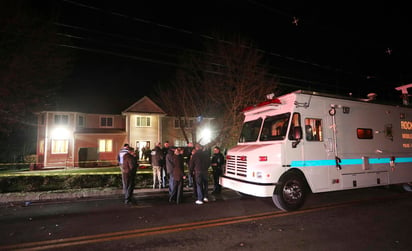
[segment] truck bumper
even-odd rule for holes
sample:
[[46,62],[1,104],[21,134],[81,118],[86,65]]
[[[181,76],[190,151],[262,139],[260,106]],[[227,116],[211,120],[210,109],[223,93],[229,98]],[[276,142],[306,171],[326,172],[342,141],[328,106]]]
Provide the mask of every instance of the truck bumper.
[[271,197],[273,194],[276,184],[277,183],[261,183],[246,181],[226,176],[221,176],[219,182],[223,187],[231,189],[239,192],[242,193],[259,197]]

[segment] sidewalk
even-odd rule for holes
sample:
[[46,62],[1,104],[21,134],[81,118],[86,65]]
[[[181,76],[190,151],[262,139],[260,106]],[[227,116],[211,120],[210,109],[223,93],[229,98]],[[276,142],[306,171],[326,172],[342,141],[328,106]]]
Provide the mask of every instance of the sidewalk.
[[[7,203],[21,203],[30,204],[34,202],[44,201],[59,200],[77,199],[97,197],[119,196],[119,197],[123,195],[122,189],[114,188],[90,188],[88,189],[81,189],[59,190],[54,191],[34,192],[8,193],[0,193],[0,204]],[[135,189],[134,193],[136,197],[159,196],[168,196],[168,188],[157,189],[147,188],[141,189]],[[192,188],[184,188],[184,192],[192,191]]]

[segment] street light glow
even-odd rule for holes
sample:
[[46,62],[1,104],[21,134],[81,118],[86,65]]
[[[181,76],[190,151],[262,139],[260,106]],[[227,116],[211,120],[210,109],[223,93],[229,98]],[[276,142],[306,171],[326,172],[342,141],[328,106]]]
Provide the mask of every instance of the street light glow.
[[203,145],[208,144],[211,140],[211,130],[208,128],[204,128],[201,132],[200,136],[201,136],[200,144],[201,143]]

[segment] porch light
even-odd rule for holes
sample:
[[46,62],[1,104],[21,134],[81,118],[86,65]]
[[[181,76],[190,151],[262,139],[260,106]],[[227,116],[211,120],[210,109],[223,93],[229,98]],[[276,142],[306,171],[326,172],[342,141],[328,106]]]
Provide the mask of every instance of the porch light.
[[57,127],[53,129],[51,133],[51,137],[54,139],[68,139],[70,138],[70,134],[68,129],[63,127]]

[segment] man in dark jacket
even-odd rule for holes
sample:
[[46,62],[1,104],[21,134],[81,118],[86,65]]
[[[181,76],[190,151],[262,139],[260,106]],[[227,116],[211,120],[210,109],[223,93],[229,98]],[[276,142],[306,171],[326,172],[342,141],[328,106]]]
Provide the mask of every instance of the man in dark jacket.
[[135,181],[137,169],[137,160],[135,155],[134,150],[132,147],[128,147],[128,151],[123,157],[123,163],[121,169],[122,173],[123,193],[124,191],[125,200],[125,204],[130,204],[134,203],[133,198],[133,193],[135,185]]
[[168,151],[165,157],[165,161],[166,171],[168,176],[169,194],[169,195],[171,194],[173,190],[174,180],[173,174],[174,164],[175,166],[174,158],[175,148],[168,148]]
[[159,143],[157,143],[155,147],[151,152],[151,161],[153,176],[153,190],[156,186],[156,183],[158,183],[159,190],[161,188],[163,183],[162,184],[161,168],[162,162],[164,158],[163,153],[160,147],[161,145],[160,141]]
[[217,146],[215,146],[213,150],[213,152],[214,152],[212,157],[211,164],[213,172],[214,187],[213,194],[220,193],[221,191],[221,186],[219,183],[219,178],[222,174],[222,168],[224,164],[224,157],[220,150],[221,149]]
[[174,163],[173,172],[173,189],[171,194],[170,195],[169,202],[173,202],[175,200],[178,205],[181,201],[183,192],[183,181],[185,177],[184,174],[184,166],[183,151],[181,148],[177,148],[174,153],[173,159]]
[[[169,151],[170,145],[168,141],[165,141],[164,144],[163,149],[162,147],[163,157],[164,157],[162,163],[161,167],[162,177],[162,181],[163,187],[166,187],[166,182],[168,171],[167,173],[166,162],[166,156]],[[169,190],[170,192],[170,189]]]
[[202,202],[208,202],[208,169],[210,165],[210,160],[209,156],[206,151],[204,151],[202,146],[200,144],[196,144],[195,149],[196,147],[196,152],[193,154],[192,159],[192,167],[194,171],[196,184],[197,188],[197,199],[195,203],[199,205],[204,203]]
[[123,156],[128,152],[129,144],[125,143],[122,149],[121,148],[118,154],[118,164],[121,168],[123,164]]

